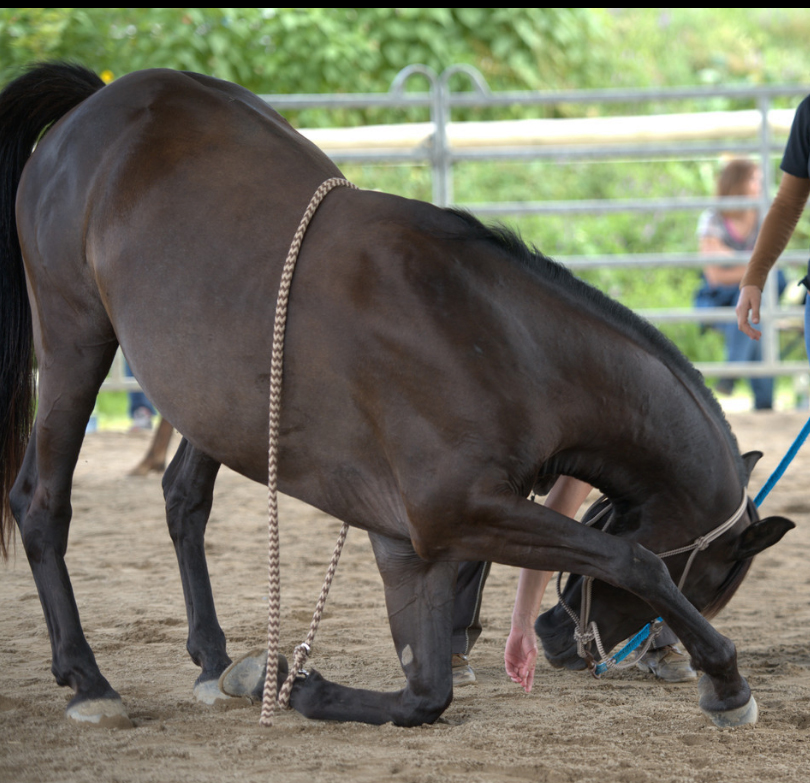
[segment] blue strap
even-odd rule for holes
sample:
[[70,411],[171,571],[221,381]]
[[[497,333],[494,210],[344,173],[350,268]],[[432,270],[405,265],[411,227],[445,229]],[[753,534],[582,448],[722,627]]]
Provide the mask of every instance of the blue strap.
[[758,508],[785,472],[787,468],[793,460],[810,433],[810,418],[804,426],[783,458],[764,486],[761,488],[754,501],[755,504]]
[[[760,490],[754,500],[754,504],[758,508],[784,474],[810,433],[810,419],[808,419],[791,446],[770,477]],[[662,618],[658,617],[653,623],[649,623],[630,639],[622,649],[606,661],[597,665],[594,672],[597,676],[603,674],[610,666],[620,662],[639,647],[648,638],[652,624],[662,622]]]
[[[642,644],[648,638],[651,629],[652,623],[648,623],[633,637],[628,642],[619,652],[609,658],[610,663],[607,661],[597,664],[595,668],[595,674],[598,676],[607,671],[610,665],[614,665],[619,663]],[[662,622],[662,618],[658,617],[654,623]]]

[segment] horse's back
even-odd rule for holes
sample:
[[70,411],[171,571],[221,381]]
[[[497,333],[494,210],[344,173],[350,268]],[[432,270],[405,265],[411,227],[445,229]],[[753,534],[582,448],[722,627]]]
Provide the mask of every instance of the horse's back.
[[[322,181],[339,173],[332,163],[259,99],[238,87],[201,76],[154,71],[129,75],[99,91],[52,129],[32,159],[21,199],[30,275],[37,289],[44,265],[56,266],[64,294],[107,320],[145,391],[161,411],[191,442],[219,461],[259,480],[266,476],[267,393],[274,311],[281,265],[308,201]],[[464,220],[434,206],[382,194],[343,190],[329,194],[307,233],[293,285],[284,386],[282,482],[290,491],[330,510],[354,508],[354,521],[383,517],[402,519],[401,501],[392,489],[397,481],[422,485],[419,474],[424,463],[448,458],[448,443],[492,460],[492,440],[484,427],[471,439],[470,427],[484,398],[494,428],[499,418],[503,347],[511,338],[493,297],[518,270],[465,240]],[[518,437],[512,430],[498,438],[499,445]],[[372,508],[360,511],[361,493]],[[45,216],[41,203],[54,205]]]
[[[94,324],[107,319],[142,385],[176,425],[187,423],[192,434],[206,417],[215,418],[207,426],[228,430],[225,406],[186,404],[222,391],[211,379],[212,372],[239,384],[250,361],[266,375],[267,361],[263,355],[272,331],[272,314],[280,269],[295,228],[314,190],[328,177],[340,174],[331,161],[259,98],[236,85],[203,76],[163,70],[132,73],[98,91],[53,126],[30,158],[18,194],[18,223],[31,287],[42,294],[40,316],[66,328],[67,311],[92,311]],[[67,308],[60,307],[57,297],[70,302]]]
[[330,160],[254,94],[230,83],[198,75],[165,70],[135,72],[110,84],[81,104],[52,128],[29,161],[20,189],[20,197],[25,205],[70,191],[69,203],[53,200],[62,212],[84,210],[88,232],[117,230],[116,222],[138,217],[132,210],[150,206],[171,207],[179,217],[193,221],[206,197],[217,204],[219,215],[243,213],[252,202],[261,200],[264,211],[301,199],[305,205],[310,193],[326,177],[338,173]]

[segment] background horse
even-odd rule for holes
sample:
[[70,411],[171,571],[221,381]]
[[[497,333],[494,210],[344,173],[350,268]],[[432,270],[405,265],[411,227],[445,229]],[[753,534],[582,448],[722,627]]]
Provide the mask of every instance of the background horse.
[[142,459],[127,475],[134,476],[144,476],[151,472],[163,473],[165,469],[168,450],[174,430],[173,425],[160,415],[159,422],[146,453]]
[[[450,634],[456,560],[490,559],[507,565],[583,573],[637,598],[620,601],[602,635],[608,644],[660,613],[707,676],[700,706],[715,716],[750,722],[756,714],[748,686],[737,670],[735,649],[697,611],[728,598],[756,552],[777,541],[793,523],[777,517],[761,521],[745,498],[746,468],[719,407],[692,367],[656,330],[522,243],[512,232],[487,228],[466,214],[377,192],[341,189],[329,194],[311,223],[300,254],[290,302],[281,424],[279,489],[369,532],[385,588],[391,631],[408,684],[395,693],[374,693],[328,682],[315,672],[294,684],[291,706],[313,718],[413,725],[436,720],[452,699]],[[102,674],[83,634],[65,563],[72,475],[93,403],[119,343],[146,394],[185,437],[164,478],[168,525],[178,557],[189,619],[188,651],[201,669],[198,687],[213,683],[230,662],[211,593],[202,541],[220,463],[262,483],[267,479],[267,393],[275,298],[284,256],[309,198],[325,179],[341,174],[332,162],[256,96],[237,86],[196,74],[157,70],[129,74],[107,86],[82,67],[44,64],[11,83],[0,96],[0,165],[3,179],[2,338],[3,394],[3,484],[29,560],[48,624],[56,681],[75,690],[67,714],[78,720],[126,719],[121,699]],[[562,473],[599,487],[613,501],[621,537],[585,527],[526,499]],[[735,515],[734,527],[699,556],[682,595],[654,551],[682,546]],[[20,464],[31,409],[32,337],[39,369],[39,401],[32,435]],[[684,558],[668,562],[675,573]]]

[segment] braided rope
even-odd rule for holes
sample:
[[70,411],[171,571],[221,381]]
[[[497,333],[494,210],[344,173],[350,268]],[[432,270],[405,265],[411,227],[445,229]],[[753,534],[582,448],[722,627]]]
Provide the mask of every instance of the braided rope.
[[344,522],[341,528],[324,582],[313,616],[308,634],[304,642],[296,647],[294,653],[294,661],[287,678],[279,691],[278,699],[279,705],[286,709],[290,709],[290,694],[295,680],[311,652],[311,647],[320,622],[331,585],[349,528],[348,524]]
[[[280,559],[278,517],[278,448],[283,367],[284,340],[290,289],[295,266],[306,230],[316,210],[326,195],[335,187],[357,187],[343,178],[332,178],[325,181],[315,192],[303,216],[295,234],[282,270],[276,309],[272,348],[269,401],[268,488],[269,531],[268,536],[268,656],[260,725],[272,727],[276,698],[276,693],[280,631]],[[307,647],[313,638],[318,625],[331,581],[345,536],[346,528],[344,524],[327,578],[318,603],[308,638]],[[295,665],[290,673],[290,689],[297,672]],[[300,657],[296,649],[296,661]]]

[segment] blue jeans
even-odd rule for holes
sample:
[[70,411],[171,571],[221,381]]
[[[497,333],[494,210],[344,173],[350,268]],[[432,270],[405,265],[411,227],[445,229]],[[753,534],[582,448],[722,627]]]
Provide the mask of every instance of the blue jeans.
[[805,344],[808,357],[810,357],[810,341],[807,339],[810,335],[810,296],[805,300],[804,319],[804,332]]
[[[155,408],[145,394],[141,391],[128,392],[129,398],[129,412],[130,418],[133,418],[136,410],[142,407],[148,408],[152,415],[156,414]],[[129,377],[135,377],[126,361],[124,363],[125,376]]]
[[[738,329],[736,322],[729,322],[712,325],[725,337],[726,362],[762,362],[762,342],[752,340]],[[735,307],[739,297],[739,289],[735,286],[709,286],[705,284],[697,293],[694,304],[698,307]],[[773,405],[774,381],[772,377],[753,377],[748,379],[753,391],[755,409],[771,409]],[[780,295],[784,287],[784,277],[780,269],[779,288]]]
[[[760,341],[754,341],[738,329],[736,323],[717,324],[725,336],[726,358],[728,362],[762,362],[762,345]],[[754,395],[754,409],[771,409],[773,405],[774,379],[770,377],[753,377],[748,379]]]

